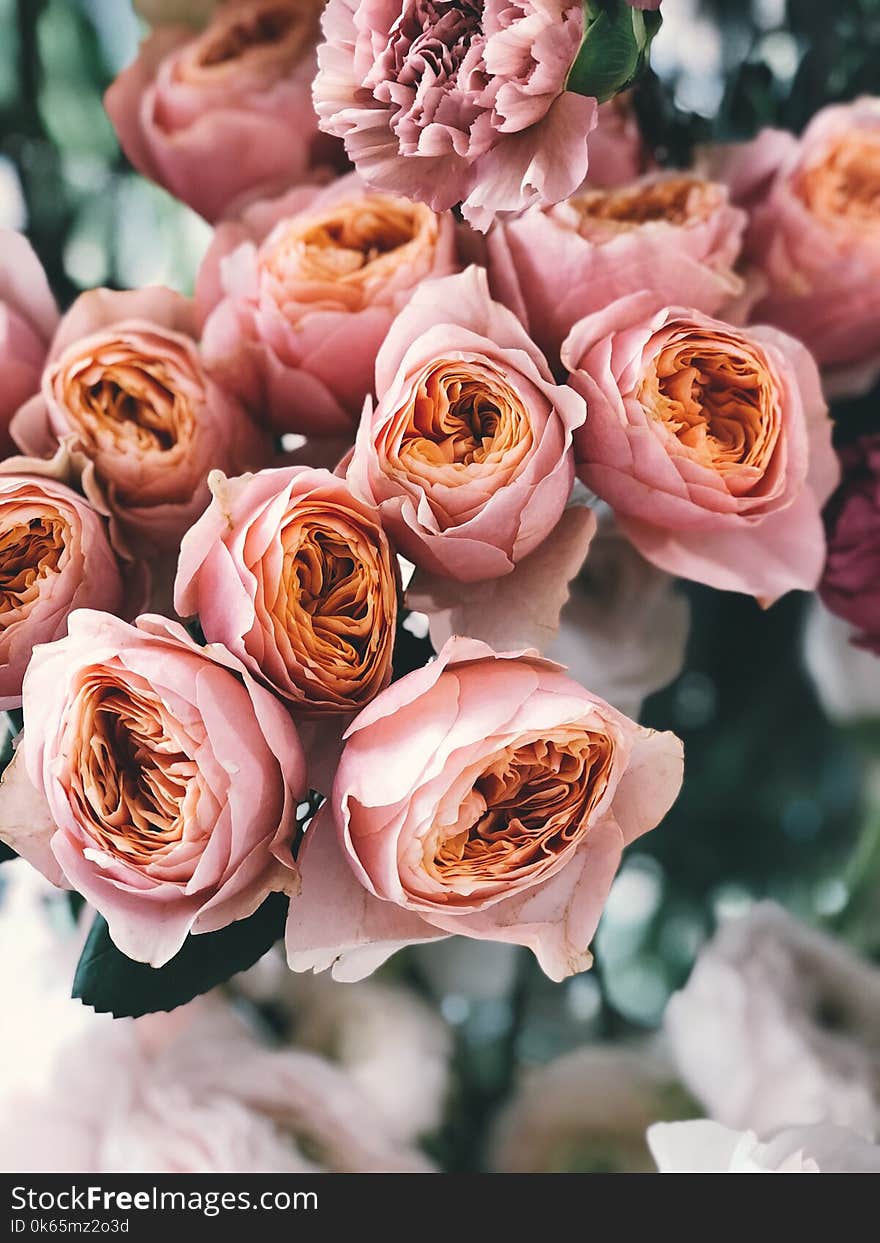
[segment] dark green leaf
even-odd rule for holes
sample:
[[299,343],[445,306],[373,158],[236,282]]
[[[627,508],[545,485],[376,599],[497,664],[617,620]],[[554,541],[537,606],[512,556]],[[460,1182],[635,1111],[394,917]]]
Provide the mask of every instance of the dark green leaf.
[[662,21],[659,13],[647,13],[632,8],[623,0],[584,0],[585,16],[585,33],[581,48],[569,74],[566,89],[587,96],[594,96],[602,103],[631,86],[645,67],[650,44]]
[[232,924],[217,932],[189,936],[179,953],[163,967],[155,969],[127,958],[111,941],[106,921],[100,916],[96,916],[77,966],[72,995],[99,1012],[108,1012],[117,1017],[136,1017],[149,1013],[172,1010],[227,980],[235,974],[251,966],[282,937],[289,898],[281,894],[271,894],[251,918]]

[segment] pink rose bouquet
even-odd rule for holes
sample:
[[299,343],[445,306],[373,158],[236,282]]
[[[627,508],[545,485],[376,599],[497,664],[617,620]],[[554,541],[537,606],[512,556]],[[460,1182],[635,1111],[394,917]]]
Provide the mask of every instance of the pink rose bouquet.
[[688,308],[658,308],[655,294],[645,293],[625,297],[577,323],[563,346],[562,360],[571,371],[570,382],[588,402],[589,418],[575,436],[580,479],[613,508],[621,529],[647,559],[668,572],[724,589],[745,592],[768,604],[791,589],[815,589],[826,557],[821,509],[836,484],[839,472],[831,443],[831,427],[813,359],[800,343],[771,328],[738,329]]
[[301,855],[302,894],[290,911],[287,932],[288,959],[294,970],[334,968],[339,978],[352,979],[368,973],[403,944],[454,934],[529,946],[550,978],[560,980],[591,965],[589,945],[624,847],[660,822],[678,794],[682,773],[682,745],[674,735],[643,729],[565,676],[560,667],[533,655],[498,654],[475,640],[452,638],[434,662],[391,685],[350,726],[330,806],[307,831]]

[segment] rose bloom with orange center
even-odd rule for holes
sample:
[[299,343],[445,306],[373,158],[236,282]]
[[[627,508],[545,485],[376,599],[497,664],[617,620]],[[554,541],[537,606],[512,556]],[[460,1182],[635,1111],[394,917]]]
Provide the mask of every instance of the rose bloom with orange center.
[[403,944],[454,934],[529,946],[548,975],[558,980],[591,965],[589,945],[625,845],[657,824],[677,796],[682,774],[682,746],[676,736],[643,729],[533,653],[499,655],[474,639],[452,638],[432,663],[392,684],[349,727],[329,806],[307,830],[300,857],[303,890],[286,928],[288,959],[293,970],[333,968],[338,979],[353,979],[368,973]]
[[36,648],[23,683],[24,737],[0,792],[0,818],[4,839],[56,884],[74,888],[106,918],[113,941],[128,957],[159,967],[176,955],[189,933],[212,932],[251,915],[271,891],[294,892],[298,881],[292,851],[298,801],[305,795],[305,759],[296,729],[282,705],[222,646],[199,647],[179,624],[157,616],[143,616],[132,626],[106,613],[81,609],[70,615],[67,637]]
[[767,129],[750,143],[717,148],[708,157],[717,175],[729,182],[732,198],[750,212],[743,257],[764,291],[751,312],[757,321],[774,324],[805,342],[821,366],[827,394],[834,396],[866,392],[880,373],[880,98],[864,97],[848,104],[828,106],[817,113],[799,138],[784,131]]
[[294,466],[235,479],[211,476],[212,503],[182,541],[174,604],[181,616],[197,615],[207,640],[222,643],[254,673],[303,713],[314,715],[353,713],[370,701],[390,680],[397,611],[398,565],[373,508],[352,495],[344,481],[326,471]]
[[212,221],[230,213],[237,202],[282,191],[291,185],[321,177],[344,164],[341,143],[320,133],[311,100],[311,83],[316,71],[316,47],[320,32],[321,0],[229,0],[215,9],[205,30],[195,33],[182,24],[160,25],[141,47],[137,60],[120,74],[106,94],[105,104],[124,151],[136,168]]
[[170,290],[157,287],[131,292],[96,290],[81,296],[64,318],[52,346],[40,394],[20,409],[13,421],[12,434],[24,451],[47,457],[61,441],[89,459],[82,483],[94,505],[113,516],[140,549],[176,551],[180,538],[208,502],[207,476],[212,468],[239,470],[264,464],[272,447],[238,402],[205,374],[194,337],[195,328],[191,304]]
[[800,343],[771,328],[739,329],[686,308],[658,308],[655,295],[645,293],[628,296],[576,324],[561,351],[573,385],[588,403],[589,418],[575,436],[579,478],[614,509],[620,528],[648,560],[671,573],[721,588],[745,592],[768,604],[790,589],[814,589],[821,574],[826,549],[820,513],[840,473],[831,444],[831,427],[813,359]]
[[[83,497],[56,479],[26,472],[26,459],[18,459],[0,469],[0,708],[7,709],[20,706],[22,678],[35,645],[53,641],[64,634],[69,613],[79,607],[105,608],[114,612],[122,611],[127,601],[120,567],[110,545],[105,522]],[[34,462],[37,471],[43,464]]]
[[571,435],[587,416],[585,406],[571,389],[554,384],[547,363],[513,314],[489,297],[485,272],[472,266],[463,273],[423,285],[392,326],[376,361],[377,406],[365,409],[347,476],[354,490],[378,506],[384,526],[400,551],[419,567],[437,574],[467,582],[506,575],[548,535],[560,518],[569,497],[574,476]]
[[205,321],[204,354],[212,373],[247,403],[264,411],[277,431],[320,436],[353,436],[366,396],[373,391],[375,357],[393,320],[422,280],[454,272],[458,267],[454,217],[392,195],[366,193],[357,175],[349,175],[324,189],[300,188],[279,199],[252,205],[237,220],[221,223],[199,274],[196,298]]
[[691,173],[651,174],[624,186],[607,189],[584,188],[568,200],[550,208],[533,208],[514,220],[497,222],[487,238],[489,274],[493,295],[514,310],[551,361],[558,362],[561,345],[574,323],[621,297],[642,290],[653,290],[668,303],[692,306],[713,315],[723,310],[728,318],[744,294],[744,285],[735,270],[747,221],[746,213],[730,203],[727,187]]

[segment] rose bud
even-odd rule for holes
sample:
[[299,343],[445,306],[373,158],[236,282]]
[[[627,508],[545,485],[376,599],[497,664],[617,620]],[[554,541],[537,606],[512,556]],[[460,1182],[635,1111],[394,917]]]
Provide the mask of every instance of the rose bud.
[[342,164],[339,145],[319,133],[311,101],[311,86],[315,71],[315,48],[319,34],[320,0],[229,0],[214,12],[206,29],[198,34],[184,25],[162,26],[145,41],[136,60],[118,76],[105,95],[105,105],[124,152],[139,172],[157,182],[209,220],[216,220],[244,199],[277,192],[297,183],[323,175]]
[[207,316],[203,345],[207,366],[224,385],[266,416],[277,431],[322,436],[353,435],[367,395],[372,391],[376,354],[393,320],[423,280],[457,271],[454,218],[403,198],[367,193],[355,174],[322,189],[300,187],[280,199],[251,206],[238,221],[221,223],[199,273],[197,298],[201,315]]
[[768,605],[789,590],[816,588],[826,553],[820,510],[838,480],[838,467],[831,443],[831,427],[813,359],[800,343],[771,328],[738,329],[688,308],[657,308],[656,295],[645,293],[628,296],[576,324],[563,346],[562,361],[572,372],[569,381],[588,402],[589,417],[576,436],[579,478],[614,509],[620,528],[646,559],[670,573],[723,589],[745,592]]
[[106,918],[113,943],[128,957],[159,968],[179,951],[189,933],[213,932],[254,913],[271,891],[295,892],[298,877],[291,850],[298,802],[305,793],[305,760],[296,729],[280,703],[221,646],[199,647],[180,625],[157,616],[142,616],[134,626],[105,613],[80,609],[69,617],[67,637],[35,649],[23,686],[24,734],[17,754],[0,787],[0,836],[52,881],[75,889]]
[[16,451],[9,432],[9,424],[18,407],[38,391],[49,343],[57,326],[58,312],[43,269],[26,238],[16,231],[0,228],[0,456],[8,456]]
[[389,683],[396,621],[398,578],[397,564],[374,509],[352,495],[344,481],[327,471],[294,466],[229,480],[217,473],[210,481],[214,501],[182,541],[175,591],[175,608],[182,617],[197,614],[207,640],[224,644],[247,668],[300,710],[312,714],[355,712]]
[[825,512],[828,541],[828,557],[820,589],[825,605],[855,628],[857,644],[880,656],[880,433],[864,436],[843,448],[840,455],[843,469],[842,483]]
[[370,972],[402,945],[452,934],[529,946],[548,976],[558,981],[591,965],[589,947],[624,847],[660,822],[680,790],[683,748],[675,735],[643,729],[565,676],[560,667],[533,654],[497,654],[478,641],[453,637],[434,662],[390,685],[350,726],[329,805],[306,832],[300,856],[302,891],[288,918],[288,961],[294,970],[322,969],[335,963],[338,978],[355,979]]
[[236,400],[204,373],[194,335],[196,330],[190,303],[170,290],[154,287],[132,292],[92,291],[79,297],[63,319],[53,343],[43,377],[41,395],[24,405],[13,421],[13,436],[25,452],[48,457],[60,441],[71,444],[93,463],[82,479],[86,492],[96,506],[115,515],[126,532],[145,548],[176,551],[180,538],[208,503],[207,474],[214,468],[238,471],[265,463],[271,447]]
[[575,322],[627,294],[653,289],[666,304],[693,306],[714,315],[743,293],[743,282],[734,272],[747,219],[744,212],[730,205],[726,188],[688,173],[653,174],[631,185],[606,191],[586,189],[551,209],[533,208],[517,219],[498,223],[487,237],[490,282],[494,296],[514,310],[549,360],[558,360],[562,343]]
[[572,432],[586,419],[585,403],[569,388],[554,384],[545,360],[514,315],[489,297],[485,271],[472,267],[460,274],[422,285],[391,328],[376,360],[377,407],[365,409],[348,475],[353,489],[378,505],[384,526],[398,549],[420,568],[464,582],[505,575],[551,532],[565,508],[574,478]]
[[345,140],[347,153],[366,182],[375,189],[420,200],[443,212],[461,201],[464,218],[483,231],[498,211],[517,211],[535,202],[556,202],[572,193],[587,175],[589,134],[597,122],[597,99],[566,91],[566,81],[584,35],[582,0],[485,0],[485,4],[413,5],[397,0],[329,0],[322,19],[323,41],[313,98],[324,130]]
[[822,367],[827,392],[832,396],[867,391],[880,373],[880,98],[862,98],[852,103],[827,107],[818,112],[800,138],[779,130],[764,130],[752,143],[716,149],[708,158],[717,175],[730,183],[733,199],[749,209],[750,223],[743,255],[766,286],[766,295],[754,306],[754,319],[777,326],[804,341]]
[[[0,466],[0,709],[20,707],[22,680],[34,646],[60,638],[66,632],[68,615],[75,609],[86,607],[122,612],[125,604],[125,591],[120,569],[110,545],[105,522],[84,498],[59,480],[36,473],[23,473]],[[26,468],[26,459],[14,459],[12,466]],[[34,462],[36,471],[44,465]]]

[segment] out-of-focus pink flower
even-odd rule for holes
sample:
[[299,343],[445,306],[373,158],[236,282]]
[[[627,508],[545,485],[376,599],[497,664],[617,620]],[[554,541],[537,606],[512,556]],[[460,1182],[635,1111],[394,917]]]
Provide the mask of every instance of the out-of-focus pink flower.
[[376,355],[393,320],[421,281],[457,271],[455,224],[451,213],[437,215],[425,206],[396,196],[366,193],[357,175],[350,175],[325,188],[301,187],[278,199],[250,206],[238,220],[221,223],[198,276],[197,300],[205,325],[203,348],[207,365],[215,376],[268,419],[276,430],[318,436],[353,435],[367,395],[372,392]]
[[766,130],[750,143],[712,151],[707,158],[716,175],[729,182],[733,199],[749,209],[750,221],[744,256],[766,283],[766,292],[752,312],[756,321],[772,323],[804,341],[820,363],[829,395],[866,391],[880,372],[880,121],[880,99],[867,97],[848,104],[830,106],[818,112],[800,139],[784,131]]
[[865,435],[843,448],[840,453],[843,475],[842,484],[825,511],[828,539],[828,558],[820,588],[823,600],[833,612],[846,620],[854,628],[856,642],[880,656],[880,434]]
[[671,574],[754,595],[766,605],[791,589],[813,589],[819,582],[826,553],[820,509],[835,487],[839,473],[816,365],[801,343],[767,326],[741,330],[690,309],[657,306],[656,294],[644,293],[625,297],[576,324],[563,346],[562,357],[572,384],[588,403],[589,416],[574,438],[579,474],[584,483],[611,506],[622,530],[646,558]]
[[858,959],[846,946],[800,923],[772,903],[762,903],[743,917],[727,921],[701,953],[686,986],[669,1001],[664,1024],[682,1080],[713,1119],[737,1129],[750,1128],[764,1138],[784,1126],[831,1122],[873,1139],[880,1131],[880,970]]
[[0,457],[15,453],[15,446],[9,432],[9,424],[18,407],[38,391],[49,344],[57,326],[58,312],[43,269],[26,238],[14,230],[0,229]]
[[763,1144],[752,1131],[740,1132],[707,1120],[700,1119],[691,1121],[655,1124],[648,1129],[647,1140],[660,1173],[880,1173],[880,1148],[845,1129],[827,1123],[784,1129]]
[[644,141],[633,105],[631,92],[624,91],[599,106],[598,123],[590,138],[589,165],[586,185],[592,189],[622,186],[650,170],[654,163]]
[[24,405],[13,419],[12,434],[25,453],[50,458],[60,442],[89,460],[81,481],[88,497],[98,510],[113,515],[138,546],[176,551],[182,535],[209,502],[207,475],[214,467],[233,474],[265,463],[270,453],[269,442],[237,401],[205,373],[195,339],[196,329],[191,303],[167,288],[151,287],[138,291],[93,290],[80,296],[63,318],[52,344],[40,394]]
[[105,95],[105,104],[124,151],[136,168],[212,221],[240,202],[324,175],[341,163],[337,145],[319,132],[311,103],[311,86],[315,71],[315,48],[319,34],[320,0],[229,0],[213,13],[208,27],[198,35],[185,25],[160,26],[142,45],[138,58],[121,73]]
[[13,1094],[1,1102],[0,1168],[7,1172],[50,1172],[195,1174],[206,1173],[430,1172],[431,1165],[418,1151],[390,1134],[366,1094],[341,1070],[317,1055],[297,1050],[272,1050],[262,1047],[236,1014],[216,997],[208,997],[175,1012],[103,1025],[92,1015],[94,1028],[60,1050],[53,1080],[41,1091]]
[[475,640],[452,638],[434,662],[393,684],[361,713],[349,729],[330,804],[307,831],[300,855],[302,892],[290,912],[286,938],[289,963],[294,970],[334,968],[336,978],[355,979],[367,974],[403,945],[453,934],[529,946],[550,978],[560,980],[591,965],[589,946],[624,847],[657,824],[677,796],[682,776],[682,743],[673,735],[640,728],[536,655],[499,655]]
[[565,202],[549,208],[533,208],[516,219],[498,222],[487,237],[489,275],[493,295],[515,311],[546,356],[557,363],[561,346],[573,325],[584,316],[602,310],[618,298],[644,290],[654,291],[662,304],[694,307],[713,315],[743,295],[744,283],[732,270],[738,258],[747,217],[743,211],[730,205],[726,188],[686,172],[651,175],[633,184],[607,191],[585,188]]
[[107,920],[113,941],[127,956],[159,967],[175,955],[189,933],[211,932],[252,914],[271,891],[296,891],[297,871],[291,854],[297,803],[305,792],[305,762],[296,729],[280,704],[221,646],[198,647],[178,623],[144,615],[134,627],[105,613],[79,610],[69,618],[67,638],[36,648],[23,682],[24,739],[0,790],[0,836],[55,882],[75,887]]
[[400,551],[422,569],[467,582],[506,574],[551,532],[566,506],[574,476],[572,433],[587,417],[584,402],[569,388],[554,384],[545,360],[511,311],[490,299],[484,270],[471,267],[462,274],[423,284],[391,328],[378,356],[376,370],[377,407],[365,409],[348,475],[353,489],[378,505],[385,528]]
[[323,129],[344,139],[348,154],[367,183],[378,189],[423,201],[442,212],[461,201],[465,219],[484,231],[498,211],[518,211],[534,202],[556,202],[570,195],[584,179],[588,166],[588,138],[597,121],[597,100],[564,90],[585,29],[581,0],[490,0],[450,5],[419,4],[412,0],[328,0],[322,23],[324,42],[319,48],[314,98]]
[[299,710],[312,714],[355,713],[390,682],[397,609],[398,567],[374,508],[353,495],[344,481],[327,471],[294,466],[229,480],[212,476],[213,502],[182,541],[175,591],[175,607],[181,616],[198,615],[206,640],[223,644],[247,667]]
[[127,602],[120,566],[112,550],[105,521],[82,496],[45,471],[45,463],[18,458],[0,466],[0,709],[20,706],[22,680],[34,646],[60,638],[66,631],[68,615],[75,609],[86,607],[124,613]]

